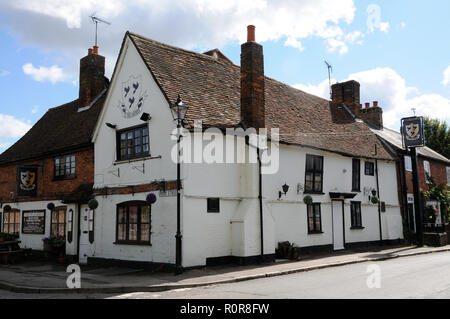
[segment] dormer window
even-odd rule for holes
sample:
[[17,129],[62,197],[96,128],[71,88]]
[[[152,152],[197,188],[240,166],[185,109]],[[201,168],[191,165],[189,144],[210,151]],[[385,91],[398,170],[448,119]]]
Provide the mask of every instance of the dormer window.
[[150,154],[149,149],[149,134],[147,125],[137,127],[130,129],[122,130],[117,133],[117,142],[118,146],[117,153],[117,160],[124,160],[138,158],[147,156]]
[[55,175],[55,179],[60,179],[71,178],[75,177],[76,173],[76,159],[75,155],[66,155],[64,156],[58,157],[54,159]]

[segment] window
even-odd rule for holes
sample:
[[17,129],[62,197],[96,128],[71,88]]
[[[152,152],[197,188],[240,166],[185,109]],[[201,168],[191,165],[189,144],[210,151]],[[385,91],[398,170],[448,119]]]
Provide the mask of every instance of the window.
[[372,162],[365,162],[365,175],[368,176],[374,176],[374,163]]
[[7,212],[3,211],[3,232],[6,233],[19,236],[20,232],[20,211],[16,209],[12,209],[11,211]]
[[447,176],[447,184],[450,185],[450,167],[448,167],[446,168]]
[[425,175],[425,180],[428,185],[430,182],[429,178],[431,177],[430,163],[428,161],[424,161],[423,163]]
[[313,203],[315,204],[307,205],[308,228],[308,233],[311,234],[318,233],[322,233],[321,214],[321,208],[320,203]]
[[65,238],[66,218],[66,207],[56,207],[51,213],[51,236]]
[[323,185],[323,156],[306,155],[306,159],[305,182],[305,193],[322,193]]
[[355,191],[359,192],[360,190],[360,160],[358,159],[353,159],[352,164],[352,191]]
[[76,164],[75,155],[65,155],[67,156],[58,157],[54,159],[55,169],[55,178],[70,178],[75,176],[75,170]]
[[151,206],[145,202],[126,202],[118,205],[117,212],[117,220],[116,243],[121,244],[143,244],[150,245],[151,215]]
[[123,160],[136,158],[143,157],[149,155],[149,134],[147,126],[143,126],[131,129],[118,132],[117,134],[118,146],[118,160]]
[[219,203],[220,202],[219,198],[208,198],[207,201],[207,212],[210,213],[216,213],[220,212],[220,208]]
[[359,202],[351,202],[351,227],[354,228],[362,228],[361,209],[361,203]]
[[404,157],[405,161],[405,170],[408,171],[412,171],[412,160],[410,156],[406,156]]

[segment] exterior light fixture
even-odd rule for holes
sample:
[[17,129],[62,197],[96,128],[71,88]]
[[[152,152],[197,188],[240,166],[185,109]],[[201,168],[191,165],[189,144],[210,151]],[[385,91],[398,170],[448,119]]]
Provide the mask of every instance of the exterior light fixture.
[[52,203],[48,203],[47,208],[48,209],[51,211],[53,211],[54,207],[55,209],[55,204],[51,202]]
[[189,107],[185,104],[183,102],[181,98],[181,96],[179,93],[177,101],[173,104],[171,106],[172,115],[174,120],[181,124],[180,122],[184,120],[186,113]]
[[143,113],[141,117],[140,116],[140,120],[145,121],[143,122],[148,122],[151,118],[150,114],[146,113]]
[[289,190],[289,185],[288,185],[285,183],[282,187],[282,191],[279,191],[279,199],[281,199],[282,195],[283,195],[287,196],[286,195]]
[[182,136],[181,133],[181,124],[184,119],[188,109],[188,105],[184,104],[181,97],[180,93],[176,102],[170,106],[172,113],[174,121],[177,121],[177,229],[175,237],[176,239],[176,251],[175,270],[175,274],[181,274],[183,270],[181,261],[182,255],[182,245],[181,222],[181,209],[180,192],[181,188],[180,169],[180,141]]
[[105,123],[106,126],[113,129],[116,129],[116,125],[109,123]]

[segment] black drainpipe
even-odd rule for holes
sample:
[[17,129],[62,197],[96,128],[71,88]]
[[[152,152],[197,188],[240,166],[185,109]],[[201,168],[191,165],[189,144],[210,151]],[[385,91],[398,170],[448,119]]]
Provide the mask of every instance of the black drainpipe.
[[260,228],[261,238],[260,236],[261,251],[260,256],[261,254],[261,262],[265,261],[264,260],[264,236],[263,211],[262,190],[262,170],[261,166],[262,166],[261,162],[259,146],[257,149],[258,160],[259,174],[259,192],[258,199],[259,197],[260,215]]
[[375,159],[376,171],[376,182],[377,186],[378,202],[378,206],[379,224],[380,241],[380,245],[382,245],[383,241],[382,236],[382,229],[381,210],[381,201],[379,183],[378,165],[378,161],[376,160]]
[[81,229],[80,225],[81,221],[81,203],[79,203],[77,204],[78,208],[78,222],[77,229],[78,227],[77,238],[77,262],[79,261],[80,247],[80,241]]

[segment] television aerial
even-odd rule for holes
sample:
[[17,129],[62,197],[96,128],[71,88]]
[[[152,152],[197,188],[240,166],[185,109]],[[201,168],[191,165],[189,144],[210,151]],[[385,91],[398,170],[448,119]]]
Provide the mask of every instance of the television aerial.
[[93,13],[93,14],[89,16],[93,23],[95,23],[95,46],[98,46],[98,23],[105,23],[103,24],[111,25],[111,23],[107,21],[95,16],[95,13]]

